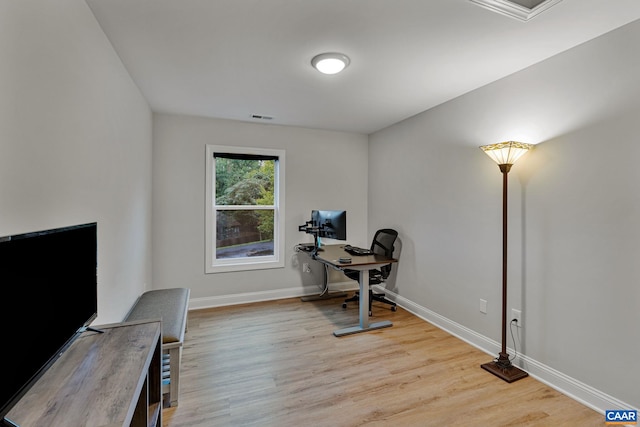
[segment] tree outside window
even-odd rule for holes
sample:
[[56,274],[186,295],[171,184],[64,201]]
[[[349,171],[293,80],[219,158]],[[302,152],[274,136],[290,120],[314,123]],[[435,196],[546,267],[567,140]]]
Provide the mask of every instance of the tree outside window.
[[274,262],[283,267],[279,232],[280,228],[283,189],[282,178],[284,152],[271,150],[243,149],[232,147],[208,146],[208,183],[212,183],[209,196],[211,212],[207,212],[210,239],[207,257],[212,268],[223,267],[223,271],[229,271],[229,265],[233,270],[262,268],[270,268]]

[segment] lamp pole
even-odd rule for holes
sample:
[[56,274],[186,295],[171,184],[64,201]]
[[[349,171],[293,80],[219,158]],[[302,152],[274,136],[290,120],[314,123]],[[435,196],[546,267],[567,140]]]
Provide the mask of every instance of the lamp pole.
[[511,141],[507,142],[479,147],[497,162],[503,177],[503,239],[502,244],[503,248],[502,265],[502,315],[501,348],[498,358],[488,363],[482,364],[481,367],[489,372],[510,383],[528,376],[528,373],[522,370],[511,363],[506,347],[507,311],[507,233],[508,229],[507,225],[508,217],[508,174],[512,166],[518,158],[531,148],[531,145]]
[[503,245],[502,274],[502,334],[501,338],[502,342],[501,352],[499,354],[499,359],[502,363],[509,362],[509,356],[506,350],[506,338],[507,316],[507,253],[508,255],[507,246],[508,238],[507,240],[508,228],[507,223],[508,217],[507,213],[508,207],[508,175],[511,165],[509,164],[503,164],[499,166],[503,176]]

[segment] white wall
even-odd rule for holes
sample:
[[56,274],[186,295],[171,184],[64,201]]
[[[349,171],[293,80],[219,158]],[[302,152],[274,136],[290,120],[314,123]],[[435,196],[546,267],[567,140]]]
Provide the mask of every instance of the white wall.
[[[302,288],[308,281],[302,275],[298,259],[293,247],[300,242],[311,242],[311,237],[298,231],[298,226],[309,220],[312,209],[343,209],[347,211],[347,235],[349,242],[367,246],[370,238],[367,234],[367,136],[363,135],[213,119],[162,114],[154,114],[153,171],[153,231],[154,241],[153,266],[154,288],[185,286],[191,289],[191,307],[210,306],[299,295],[318,290]],[[205,274],[205,219],[205,147],[209,144],[284,149],[286,153],[286,215],[285,268],[238,272]]]
[[[488,337],[497,345],[501,332],[502,177],[496,164],[477,147],[512,139],[539,145],[515,165],[509,175],[509,307],[523,310],[523,323],[518,350],[525,353],[524,367],[558,386],[571,388],[576,397],[597,408],[598,397],[627,406],[640,407],[640,343],[637,330],[640,323],[640,268],[637,258],[640,253],[639,143],[640,125],[640,63],[636,48],[640,43],[639,21],[370,136],[370,170],[386,169],[387,173],[369,175],[369,232],[388,221],[401,232],[402,252],[394,288],[399,297],[463,334]],[[479,312],[479,299],[488,299],[488,314]]]
[[[0,10],[0,236],[96,221],[98,225],[98,318],[94,324],[120,321],[137,296],[151,283],[150,232],[151,158],[151,112],[83,0],[1,1]],[[28,306],[28,301],[15,302]]]
[[[525,367],[537,373],[555,371],[561,376],[639,408],[640,344],[636,329],[640,322],[640,271],[635,261],[639,249],[638,134],[640,64],[636,47],[640,41],[640,23],[635,23],[509,77],[372,135],[367,149],[367,136],[200,118],[157,115],[153,121],[153,158],[151,154],[152,117],[149,109],[83,0],[0,2],[0,236],[92,221],[99,222],[99,323],[119,321],[138,295],[153,282],[153,288],[189,286],[196,305],[213,305],[241,300],[297,295],[306,292],[293,245],[310,239],[296,230],[314,208],[347,209],[350,243],[366,246],[375,228],[394,227],[400,231],[400,262],[392,286],[402,300],[459,328],[496,341],[500,340],[501,176],[496,166],[476,147],[509,139],[540,144],[510,172],[509,307],[522,308],[524,326],[520,335]],[[287,266],[283,269],[204,275],[204,147],[206,143],[287,149]],[[478,312],[479,298],[490,301],[487,315]],[[154,237],[153,272],[151,266],[151,230]]]

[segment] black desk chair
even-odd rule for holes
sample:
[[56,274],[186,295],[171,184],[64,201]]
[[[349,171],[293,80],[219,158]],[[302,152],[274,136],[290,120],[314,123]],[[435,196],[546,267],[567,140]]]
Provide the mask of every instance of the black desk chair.
[[[372,316],[372,301],[376,301],[390,305],[392,311],[397,311],[396,303],[385,298],[385,293],[373,293],[371,286],[381,284],[385,282],[389,276],[393,265],[391,263],[376,269],[369,270],[369,315]],[[392,229],[381,229],[376,231],[370,248],[373,253],[383,255],[389,258],[393,257],[395,239],[396,240],[399,233]],[[351,279],[357,281],[359,280],[359,271],[354,270],[344,269],[344,274]],[[341,307],[346,308],[348,302],[359,302],[359,291],[356,291],[354,296],[345,300]]]

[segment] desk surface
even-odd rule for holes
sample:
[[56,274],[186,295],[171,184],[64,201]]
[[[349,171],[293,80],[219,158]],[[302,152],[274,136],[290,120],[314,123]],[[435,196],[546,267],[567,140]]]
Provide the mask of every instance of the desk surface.
[[[330,264],[334,267],[342,269],[356,269],[359,267],[370,266],[370,268],[374,268],[387,264],[397,262],[397,260],[393,258],[389,258],[383,255],[370,255],[358,256],[350,254],[344,250],[344,244],[339,244],[335,245],[326,245],[321,247],[322,250],[316,253],[315,257],[319,260]],[[351,258],[351,263],[342,263],[338,261],[342,257],[347,257]]]

